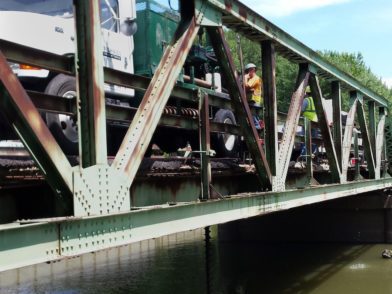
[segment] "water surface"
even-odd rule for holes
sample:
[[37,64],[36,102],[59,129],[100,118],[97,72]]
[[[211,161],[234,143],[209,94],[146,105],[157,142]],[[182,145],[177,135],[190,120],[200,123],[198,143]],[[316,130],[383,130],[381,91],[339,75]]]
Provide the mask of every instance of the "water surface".
[[170,294],[175,293],[187,294],[212,293],[264,293],[271,294],[275,293],[354,294],[377,294],[392,293],[392,260],[381,259],[381,252],[388,245],[296,244],[273,244],[232,242],[218,243],[214,237],[206,247],[203,231],[195,231],[122,247],[103,252],[85,255],[80,258],[26,268],[16,271],[0,274],[0,293],[142,293]]

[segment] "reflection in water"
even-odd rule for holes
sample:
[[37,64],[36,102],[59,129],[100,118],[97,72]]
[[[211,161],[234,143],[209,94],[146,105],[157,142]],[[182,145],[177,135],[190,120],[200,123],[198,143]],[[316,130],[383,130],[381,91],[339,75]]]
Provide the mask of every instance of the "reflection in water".
[[392,293],[392,261],[382,259],[379,254],[387,245],[348,245],[326,244],[280,244],[268,245],[260,243],[241,243],[232,242],[218,243],[207,227],[205,231],[199,230],[139,243],[51,264],[40,265],[0,274],[0,293],[60,293],[64,294],[77,293],[150,293],[168,294],[170,293],[193,294],[205,293],[212,294],[272,293],[287,294],[291,293],[340,294]]

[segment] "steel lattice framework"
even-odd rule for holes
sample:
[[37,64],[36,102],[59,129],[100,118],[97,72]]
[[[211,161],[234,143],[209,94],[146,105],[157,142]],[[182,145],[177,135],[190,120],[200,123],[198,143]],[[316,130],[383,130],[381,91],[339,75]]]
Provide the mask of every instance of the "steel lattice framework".
[[[32,220],[0,226],[0,271],[76,255],[173,233],[231,221],[318,202],[392,187],[392,180],[385,172],[382,159],[384,151],[392,152],[384,138],[387,110],[387,100],[368,89],[355,79],[321,58],[318,54],[236,0],[181,0],[181,20],[173,39],[167,47],[152,79],[103,67],[99,18],[99,0],[80,1],[74,1],[76,29],[78,47],[76,57],[56,55],[0,40],[0,109],[28,150],[55,193],[74,213],[66,217]],[[134,208],[130,199],[130,190],[157,125],[178,126],[199,131],[201,150],[201,200],[196,199],[191,203],[178,203],[174,206],[164,205]],[[225,132],[243,136],[254,163],[260,186],[260,193],[248,193],[211,200],[210,132]],[[312,168],[307,169],[308,187],[296,190],[286,190],[285,183],[287,179],[289,160],[293,147],[305,90],[310,85],[330,168],[331,185],[311,186]],[[261,146],[259,135],[252,122],[252,115],[237,73],[230,50],[224,36],[224,25],[259,43],[262,51],[262,64],[265,100],[266,148]],[[180,86],[177,80],[193,42],[201,28],[205,29],[213,43],[213,48],[220,64],[221,73],[228,85],[230,96],[197,86]],[[25,90],[8,65],[8,60],[76,76],[78,83],[77,101]],[[54,138],[38,111],[56,111],[78,117],[80,165],[72,166]],[[280,54],[299,64],[296,86],[293,92],[283,135],[278,145],[275,69],[276,54]],[[356,114],[361,131],[369,178],[359,181],[347,181],[347,174]],[[103,82],[144,91],[144,96],[138,108],[120,109],[105,105]],[[120,119],[131,124],[113,162],[108,164],[106,145],[106,123],[107,119]],[[196,120],[182,119],[162,114],[169,98],[185,100],[198,104],[199,116]],[[209,105],[233,110],[238,120],[238,125],[220,125],[209,120]],[[328,124],[322,101],[323,95],[318,82],[321,77],[331,83],[334,119],[334,126],[332,130]],[[341,120],[341,90],[350,91],[350,109],[344,129]],[[306,137],[307,146],[311,146],[309,133]],[[366,102],[370,113],[364,113]]]

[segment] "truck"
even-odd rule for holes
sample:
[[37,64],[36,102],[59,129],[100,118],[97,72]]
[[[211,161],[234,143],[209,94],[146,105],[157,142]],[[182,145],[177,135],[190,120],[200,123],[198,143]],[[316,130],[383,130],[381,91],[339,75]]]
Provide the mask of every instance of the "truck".
[[[173,0],[99,0],[102,32],[102,50],[104,66],[124,72],[152,77],[166,46],[170,42],[179,21],[178,4]],[[76,48],[75,28],[73,14],[73,0],[6,0],[0,2],[0,39],[37,49],[60,55],[74,55]],[[73,99],[76,95],[76,78],[23,64],[11,63],[12,69],[26,89]],[[214,91],[221,91],[220,74],[215,71],[217,63],[207,48],[195,43],[189,55],[183,73],[179,78],[182,82],[190,73],[194,73],[192,80],[197,80],[206,87],[211,86],[212,75],[214,80]],[[78,134],[76,118],[65,114],[43,113],[43,118],[62,149],[67,155],[76,155],[78,151]],[[191,145],[193,150],[198,150],[198,134],[194,131],[160,127],[151,141],[158,145],[164,152],[172,152],[186,145]],[[121,107],[138,106],[142,94],[128,88],[105,84],[105,95],[107,104],[113,103]],[[225,157],[233,157],[238,153],[239,140],[237,136],[222,133],[212,136],[212,148],[217,150],[218,156]],[[108,148],[109,154],[115,154],[126,131],[122,124],[108,122]],[[235,115],[228,109],[211,109],[210,116],[215,122],[236,124]],[[2,130],[2,135],[9,139],[13,135],[11,129]]]

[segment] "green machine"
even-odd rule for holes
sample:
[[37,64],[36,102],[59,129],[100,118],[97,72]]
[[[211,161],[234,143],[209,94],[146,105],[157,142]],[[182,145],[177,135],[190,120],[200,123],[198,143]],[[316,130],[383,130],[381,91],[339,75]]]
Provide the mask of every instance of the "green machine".
[[159,63],[165,48],[172,38],[174,34],[181,16],[174,9],[170,8],[168,0],[159,2],[166,2],[167,6],[163,5],[156,1],[150,0],[137,0],[136,5],[138,30],[134,37],[135,44],[134,59],[135,73],[151,77]]
[[[135,44],[134,59],[135,73],[146,76],[152,76],[162,56],[166,46],[172,39],[180,19],[180,15],[177,9],[177,1],[169,0],[163,0],[159,1],[153,0],[137,0],[136,5],[138,30],[134,37]],[[195,77],[204,79],[206,74],[214,72],[217,64],[212,48],[206,41],[202,42],[203,29],[201,30],[198,41],[193,45],[188,55],[184,68],[185,75],[195,75]]]

